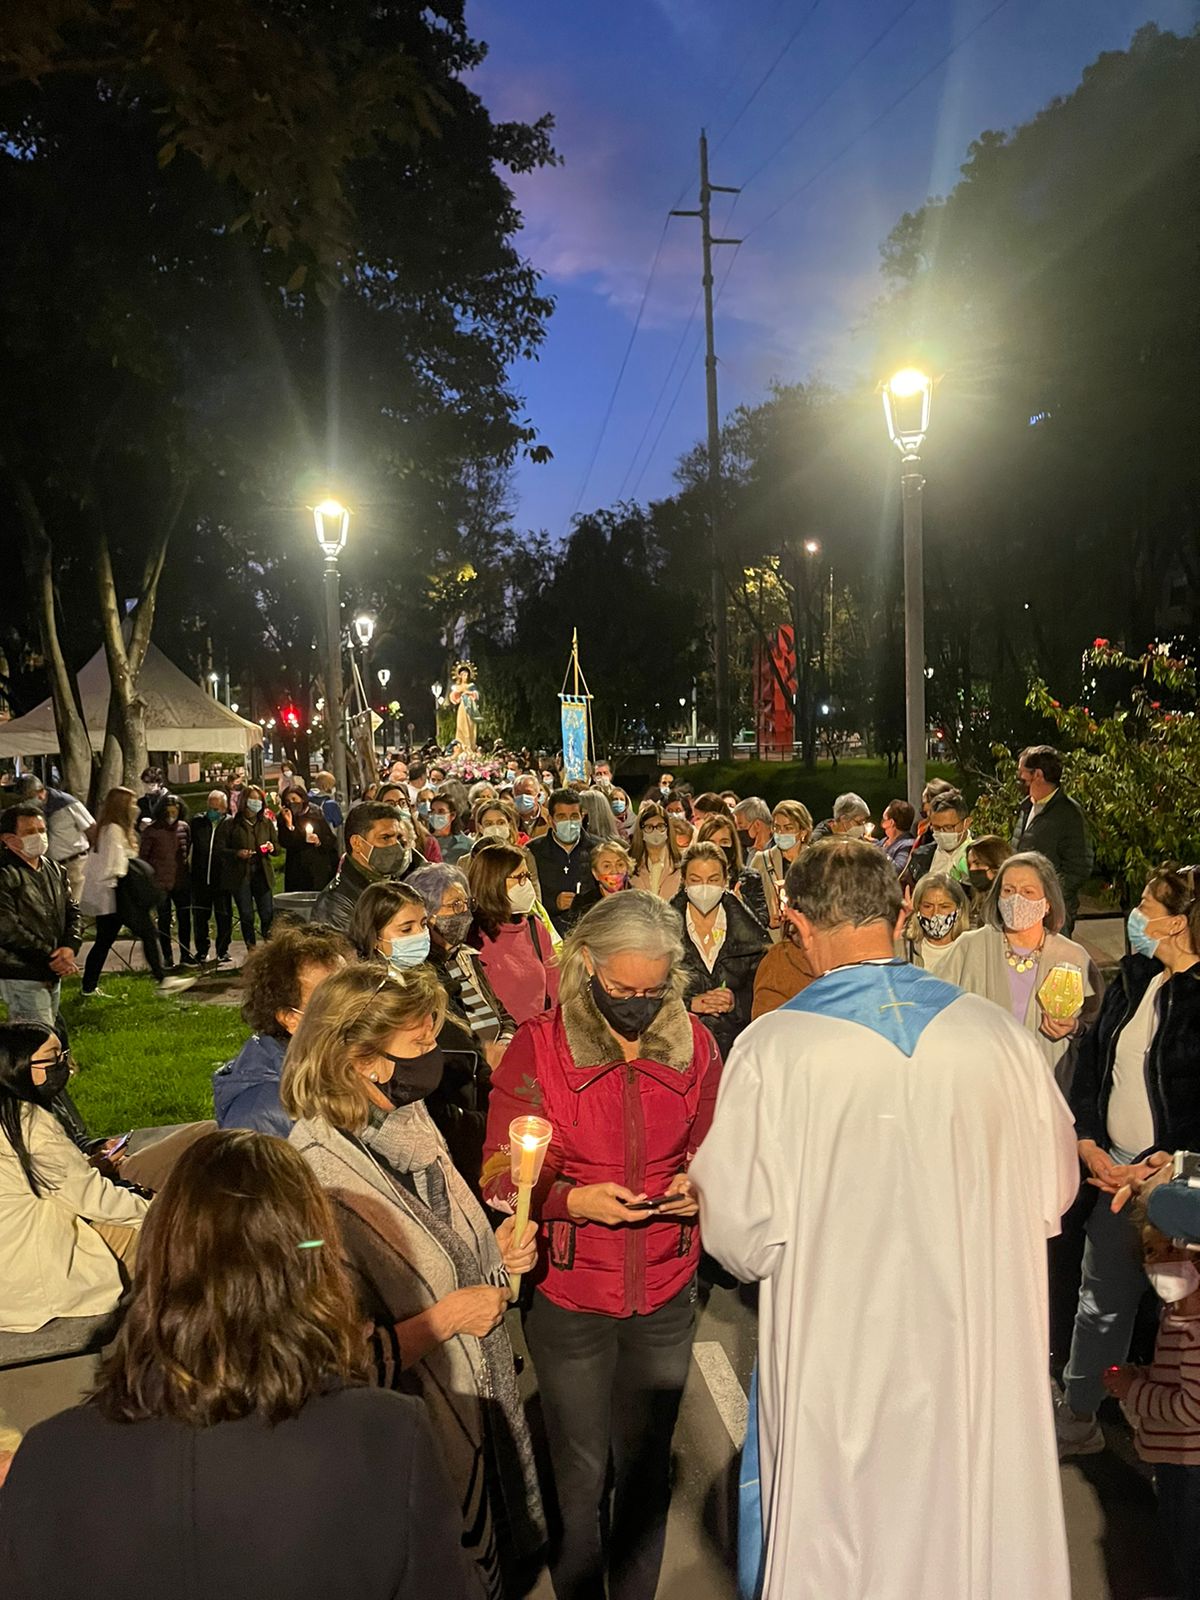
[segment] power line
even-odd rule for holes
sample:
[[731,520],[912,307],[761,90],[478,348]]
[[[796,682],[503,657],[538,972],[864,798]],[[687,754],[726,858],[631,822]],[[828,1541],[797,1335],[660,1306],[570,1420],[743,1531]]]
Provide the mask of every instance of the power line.
[[864,138],[868,135],[919,88],[996,15],[1008,4],[1010,0],[998,0],[989,11],[903,91],[885,106],[876,117],[844,145],[800,186],[794,190],[746,232],[744,238],[748,239],[765,227],[784,209],[808,190]]
[[714,156],[731,135],[762,90],[767,84],[804,30],[821,4],[821,0],[814,0],[801,21],[788,37],[777,53],[770,65],[743,103],[733,121],[723,134],[714,147]]
[[591,454],[572,509],[563,528],[563,534],[567,532],[583,501],[612,414],[619,389],[627,367],[646,306],[650,290],[666,240],[670,220],[669,215],[664,221],[662,229],[642,294],[636,317],[633,324]]
[[900,11],[859,55],[823,97],[750,173],[743,182],[743,189],[756,179],[820,112],[845,85],[859,68],[891,32],[917,4],[919,0],[908,0]]

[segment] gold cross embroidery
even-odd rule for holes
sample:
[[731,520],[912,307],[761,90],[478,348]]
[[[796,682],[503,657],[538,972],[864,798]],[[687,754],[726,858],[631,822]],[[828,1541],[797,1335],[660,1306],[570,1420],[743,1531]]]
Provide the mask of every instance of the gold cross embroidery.
[[899,1009],[903,1007],[914,1007],[917,1002],[911,1002],[895,1001],[879,1006],[880,1013],[889,1009]]

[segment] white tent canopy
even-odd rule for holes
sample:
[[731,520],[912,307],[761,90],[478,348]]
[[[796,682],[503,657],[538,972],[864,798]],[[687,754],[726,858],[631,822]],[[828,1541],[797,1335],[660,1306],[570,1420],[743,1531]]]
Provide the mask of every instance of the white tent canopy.
[[[148,750],[188,753],[219,752],[245,754],[263,742],[262,728],[232,712],[190,679],[151,643],[148,648],[139,679],[139,690],[145,701]],[[59,745],[51,701],[47,699],[26,715],[0,724],[0,757],[28,757],[58,753]],[[103,748],[111,686],[105,653],[102,647],[78,674],[78,684],[89,742],[97,753]]]

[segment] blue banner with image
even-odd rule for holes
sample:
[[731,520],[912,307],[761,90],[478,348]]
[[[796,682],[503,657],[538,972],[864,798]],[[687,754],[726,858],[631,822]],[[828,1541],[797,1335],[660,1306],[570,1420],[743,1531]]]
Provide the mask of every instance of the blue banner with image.
[[586,765],[588,754],[588,706],[586,700],[561,695],[561,723],[564,782],[586,779]]

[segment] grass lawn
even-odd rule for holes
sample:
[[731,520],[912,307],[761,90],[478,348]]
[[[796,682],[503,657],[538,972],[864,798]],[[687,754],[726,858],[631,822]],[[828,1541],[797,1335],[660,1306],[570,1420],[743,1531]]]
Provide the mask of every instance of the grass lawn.
[[104,989],[117,998],[107,1001],[82,1001],[77,979],[64,984],[62,1008],[79,1071],[71,1083],[71,1093],[90,1130],[97,1135],[117,1134],[129,1129],[212,1118],[211,1076],[217,1067],[237,1053],[248,1034],[237,1006],[197,1003],[187,992],[178,1000],[157,997],[149,977],[118,977],[105,975]]
[[[741,761],[676,766],[676,778],[690,782],[696,794],[730,788],[743,797],[758,795],[771,806],[784,798],[799,799],[807,806],[816,822],[831,816],[834,798],[849,790],[860,794],[867,802],[877,823],[883,809],[892,799],[906,796],[906,783],[903,764],[898,775],[888,777],[886,759],[849,757],[839,760],[836,770],[829,761],[819,761],[815,772],[807,772],[799,762]],[[927,779],[942,778],[958,783],[959,775],[953,764],[933,762],[927,766]]]

